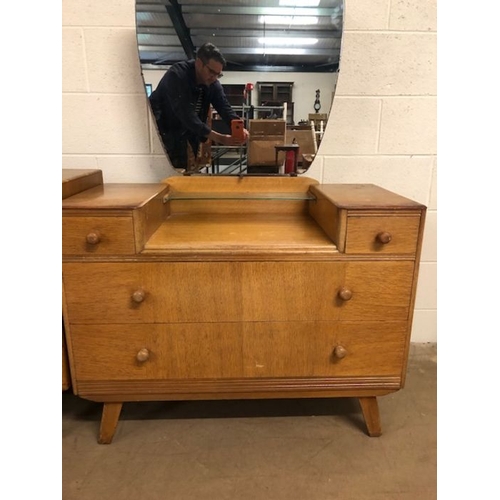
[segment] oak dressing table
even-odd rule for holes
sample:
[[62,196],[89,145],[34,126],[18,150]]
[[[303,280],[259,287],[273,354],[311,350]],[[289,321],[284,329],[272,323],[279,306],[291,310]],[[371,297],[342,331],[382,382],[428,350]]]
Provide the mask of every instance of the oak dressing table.
[[210,177],[178,176],[156,184],[99,184],[63,199],[63,310],[73,392],[80,397],[104,403],[98,442],[112,443],[123,402],[210,399],[307,398],[355,397],[359,400],[369,436],[379,436],[381,429],[377,398],[404,387],[426,206],[371,184],[322,184],[305,177]]
[[[95,169],[63,169],[62,174],[62,200],[85,190],[103,183],[102,171]],[[62,331],[62,391],[68,390],[71,385],[71,381],[66,342],[64,328],[64,318],[63,316]]]

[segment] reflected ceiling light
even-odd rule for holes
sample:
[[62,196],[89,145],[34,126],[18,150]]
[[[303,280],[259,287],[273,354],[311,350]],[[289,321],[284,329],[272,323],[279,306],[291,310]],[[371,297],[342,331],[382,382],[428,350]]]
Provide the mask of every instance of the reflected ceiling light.
[[315,16],[319,15],[320,11],[319,9],[307,8],[300,8],[292,7],[294,8],[272,7],[262,8],[262,15],[267,16]]
[[259,38],[258,41],[259,43],[269,45],[313,45],[318,42],[318,38],[297,38],[275,37],[269,37],[265,38]]
[[272,24],[299,25],[312,25],[318,23],[318,17],[312,16],[277,16],[267,15],[265,16],[259,16],[259,23]]
[[258,53],[265,55],[303,55],[307,54],[306,49],[295,48],[277,47],[266,47],[262,49],[258,49]]
[[280,6],[287,6],[306,7],[316,7],[320,4],[320,0],[280,0],[279,3]]

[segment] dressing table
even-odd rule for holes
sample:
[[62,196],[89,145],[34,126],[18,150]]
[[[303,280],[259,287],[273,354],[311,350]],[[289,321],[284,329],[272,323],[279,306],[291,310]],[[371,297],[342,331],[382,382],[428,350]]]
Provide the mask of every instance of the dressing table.
[[62,200],[63,314],[73,392],[80,397],[103,404],[98,443],[112,443],[124,402],[212,399],[313,398],[358,397],[369,436],[382,434],[377,398],[404,388],[426,206],[371,184],[321,184],[307,177],[177,176],[155,184],[116,184],[98,183]]
[[[62,174],[62,189],[61,191],[63,200],[77,193],[98,185],[103,183],[102,171],[94,169],[63,169]],[[66,342],[65,336],[64,317],[63,315],[62,332],[62,391],[68,390],[71,385],[71,381]]]

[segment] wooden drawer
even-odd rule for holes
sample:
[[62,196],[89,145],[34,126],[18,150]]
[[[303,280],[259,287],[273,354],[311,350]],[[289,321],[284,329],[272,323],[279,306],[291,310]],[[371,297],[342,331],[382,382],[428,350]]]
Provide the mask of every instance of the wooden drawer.
[[[74,362],[77,380],[84,381],[220,379],[290,377],[364,377],[401,376],[407,327],[405,322],[383,323],[323,322],[275,322],[253,322],[249,323],[224,323],[128,325],[74,325],[71,330]],[[344,357],[338,358],[334,353],[343,352]]]
[[347,219],[347,231],[346,238],[345,253],[352,254],[369,254],[373,253],[388,254],[415,254],[417,247],[418,236],[420,221],[420,214],[401,216],[390,215],[386,216],[376,215],[349,215]]
[[[215,262],[195,263],[63,263],[63,277],[69,320],[71,324],[126,323],[156,323],[248,321],[379,320],[407,320],[409,311],[414,263],[410,261],[360,261],[356,262]],[[347,291],[351,298],[344,301],[339,295],[341,290]]]
[[88,254],[99,255],[120,254],[122,255],[135,253],[134,227],[132,217],[121,216],[109,217],[88,217],[66,216],[62,218],[62,229],[64,236],[62,243],[62,251],[63,255],[75,255]]

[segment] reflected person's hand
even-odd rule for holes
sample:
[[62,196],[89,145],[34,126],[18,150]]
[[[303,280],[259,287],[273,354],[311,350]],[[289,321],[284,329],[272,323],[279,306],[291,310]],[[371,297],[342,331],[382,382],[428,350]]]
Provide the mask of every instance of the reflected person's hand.
[[247,129],[243,129],[243,137],[242,139],[237,137],[231,136],[232,141],[232,145],[240,146],[246,144],[248,141],[249,137],[249,133]]
[[247,143],[249,139],[250,135],[248,130],[245,128],[243,129],[244,135],[244,139],[243,143]]

